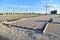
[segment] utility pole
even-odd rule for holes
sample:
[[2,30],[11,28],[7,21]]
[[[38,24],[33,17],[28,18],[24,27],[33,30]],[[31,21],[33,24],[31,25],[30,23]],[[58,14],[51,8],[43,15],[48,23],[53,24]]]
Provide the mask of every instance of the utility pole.
[[47,8],[48,6],[46,2],[46,4],[46,16],[47,14]]
[[47,0],[46,2],[46,6],[45,4],[46,10],[46,16],[47,14],[47,9],[48,11],[47,7],[48,9]]

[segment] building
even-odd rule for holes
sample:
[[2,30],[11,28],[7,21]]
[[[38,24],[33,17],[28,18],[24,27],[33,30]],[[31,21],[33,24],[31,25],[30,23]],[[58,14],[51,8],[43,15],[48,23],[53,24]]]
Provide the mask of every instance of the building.
[[57,10],[53,10],[52,12],[51,10],[51,14],[57,14]]

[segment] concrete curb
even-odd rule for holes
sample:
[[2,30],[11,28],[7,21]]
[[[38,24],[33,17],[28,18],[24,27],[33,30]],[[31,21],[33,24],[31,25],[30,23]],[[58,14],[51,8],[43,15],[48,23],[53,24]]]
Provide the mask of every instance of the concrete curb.
[[49,23],[48,22],[43,32],[44,35],[45,33],[47,28]]

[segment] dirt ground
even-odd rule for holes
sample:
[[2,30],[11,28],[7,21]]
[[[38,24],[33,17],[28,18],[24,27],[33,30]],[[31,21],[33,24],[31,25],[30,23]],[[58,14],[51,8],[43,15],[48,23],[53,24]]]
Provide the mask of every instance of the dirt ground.
[[[59,24],[60,20],[60,19],[58,15],[49,15],[51,16],[47,15],[46,16],[42,16],[34,17],[28,20],[19,21],[10,23],[8,24],[12,25],[13,24],[14,25],[26,27],[31,28],[29,27],[33,28],[37,28],[38,26],[39,30],[45,22],[46,20],[50,20],[48,19],[53,18],[53,22],[49,23],[48,24],[47,29],[46,27],[45,33],[42,34],[40,33],[35,32],[37,31],[25,29],[12,26],[8,27],[10,26],[2,25],[4,24],[0,23],[0,40],[60,40],[60,30],[59,32],[60,28],[60,22]],[[44,19],[45,21],[43,21]],[[57,21],[57,19],[58,19],[58,20]]]

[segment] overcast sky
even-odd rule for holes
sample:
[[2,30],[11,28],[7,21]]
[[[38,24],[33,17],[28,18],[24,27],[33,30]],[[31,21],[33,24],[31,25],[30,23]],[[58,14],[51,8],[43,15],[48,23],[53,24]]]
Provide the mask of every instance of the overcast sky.
[[31,12],[35,12],[42,13],[40,12],[45,13],[46,9],[45,11],[46,8],[45,7],[47,3],[48,7],[48,12],[52,11],[53,10],[58,10],[58,13],[60,13],[60,0],[0,0],[0,12],[29,12],[27,13]]

